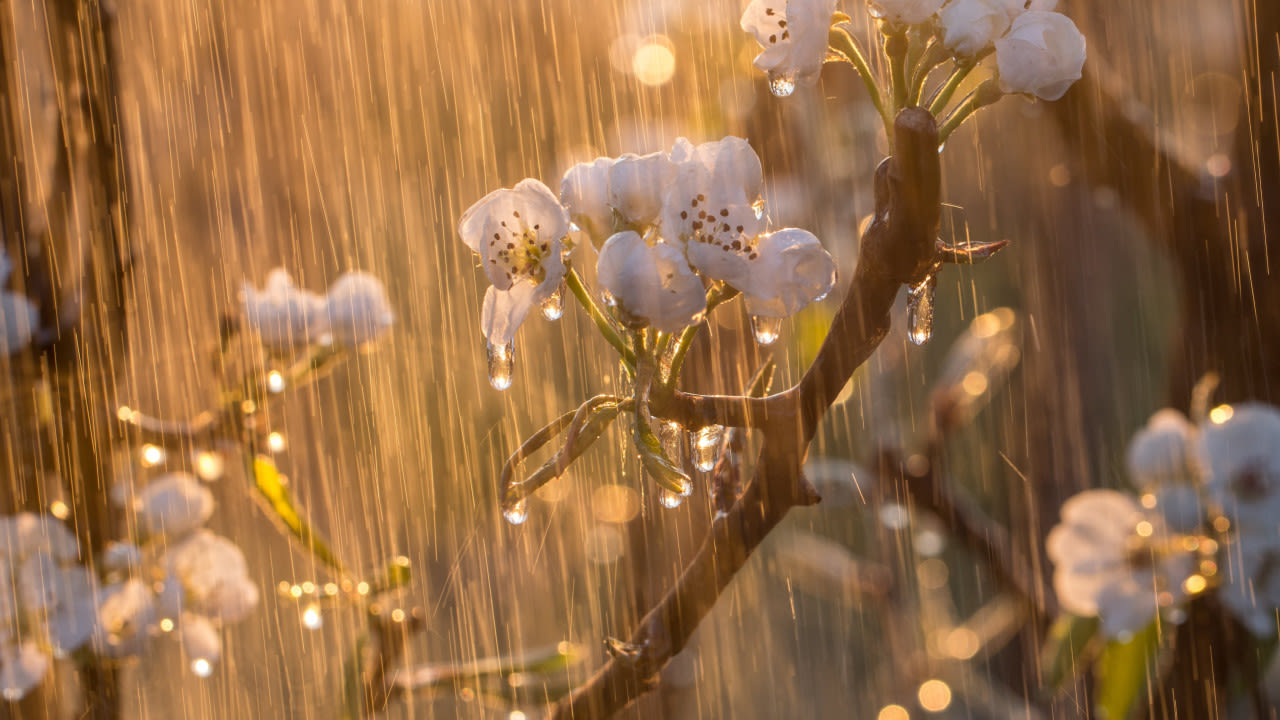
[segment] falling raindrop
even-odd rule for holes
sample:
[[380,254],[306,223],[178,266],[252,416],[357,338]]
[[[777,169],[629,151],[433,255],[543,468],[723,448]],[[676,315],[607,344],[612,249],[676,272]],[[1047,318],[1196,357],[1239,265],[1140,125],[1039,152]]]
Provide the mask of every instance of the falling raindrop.
[[694,435],[693,442],[695,467],[702,472],[709,472],[714,468],[718,458],[722,439],[723,427],[718,425],[710,425],[700,428]]
[[528,519],[528,503],[527,499],[522,499],[513,503],[504,504],[503,509],[503,515],[507,522],[513,525],[521,525]]
[[488,372],[490,385],[495,389],[501,391],[508,389],[512,385],[514,362],[514,344],[509,342],[504,345],[499,345],[487,342],[486,347],[488,362]]
[[554,321],[560,319],[563,315],[564,304],[563,301],[563,287],[557,287],[553,292],[541,305],[541,312],[544,318],[550,321]]
[[763,316],[752,316],[752,322],[754,337],[757,343],[761,345],[770,345],[776,341],[780,334],[782,322],[782,318]]
[[929,341],[932,335],[935,293],[937,285],[936,274],[930,274],[918,284],[909,287],[908,294],[907,321],[909,338],[915,345],[924,345]]
[[795,73],[780,73],[770,72],[768,76],[768,81],[770,92],[777,97],[788,97],[796,90]]

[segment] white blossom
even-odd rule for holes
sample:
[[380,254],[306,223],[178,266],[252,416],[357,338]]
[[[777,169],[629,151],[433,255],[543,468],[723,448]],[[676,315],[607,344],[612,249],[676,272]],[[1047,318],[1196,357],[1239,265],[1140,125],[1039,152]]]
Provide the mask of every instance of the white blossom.
[[375,341],[385,334],[394,324],[395,318],[384,284],[373,275],[358,271],[350,271],[340,276],[330,287],[325,298],[330,331],[336,343],[349,347],[359,347]]
[[740,25],[743,30],[752,34],[764,49],[753,61],[756,67],[772,76],[781,76],[805,86],[816,83],[828,50],[828,37],[837,0],[752,0],[741,17]]
[[642,228],[656,222],[661,211],[665,194],[675,175],[676,167],[666,152],[656,152],[642,156],[628,154],[621,156],[612,164],[607,173],[609,204],[625,222],[634,227]]
[[836,263],[813,234],[801,229],[785,228],[760,237],[755,251],[756,257],[746,256],[750,267],[750,283],[743,289],[747,313],[754,316],[783,317],[791,315],[810,303],[818,301],[830,293],[836,282]]
[[1280,453],[1280,411],[1271,406],[1255,403],[1233,405],[1217,422],[1211,421],[1201,426],[1197,450],[1202,471],[1205,475],[1207,495],[1231,521],[1238,534],[1252,536],[1251,541],[1280,542]]
[[134,505],[139,525],[143,532],[149,536],[166,534],[172,537],[181,536],[203,525],[212,514],[214,507],[213,494],[193,476],[182,471],[163,475],[150,482],[139,494]]
[[1277,610],[1280,606],[1280,546],[1273,544],[1245,543],[1240,549],[1239,560],[1229,563],[1229,577],[1222,587],[1220,595],[1224,603],[1249,630],[1260,637],[1275,638],[1277,634]]
[[1139,631],[1153,619],[1159,606],[1158,594],[1165,593],[1175,601],[1184,596],[1183,582],[1192,572],[1195,560],[1177,544],[1169,542],[1168,532],[1159,514],[1145,510],[1130,496],[1111,490],[1089,490],[1070,498],[1061,509],[1062,522],[1053,528],[1046,541],[1046,550],[1055,567],[1054,589],[1064,610],[1082,616],[1099,616],[1104,634],[1115,637]]
[[201,529],[182,542],[170,548],[163,561],[167,571],[181,583],[184,591],[183,606],[186,610],[225,622],[239,622],[259,603],[259,591],[247,575],[247,566],[243,553],[231,540]]
[[117,658],[138,654],[145,642],[151,627],[157,619],[157,607],[152,589],[138,579],[130,579],[107,586],[100,595],[97,608],[98,622],[94,646],[95,650],[104,656]]
[[48,553],[56,559],[65,561],[77,559],[79,552],[75,536],[58,520],[51,516],[24,512],[16,515],[0,517],[0,556],[20,558],[40,553]]
[[[670,242],[679,242],[691,247],[690,260],[695,263],[709,259],[708,253],[692,249],[699,245],[707,245],[706,251],[723,252],[741,251],[765,229],[762,213],[758,211],[763,183],[763,174],[758,156],[745,140],[730,136],[722,140],[694,146],[681,137],[671,155],[677,166],[676,177],[667,194],[662,213],[661,234]],[[722,268],[719,278],[738,288],[750,281],[745,266],[737,265],[735,274],[729,267]]]
[[932,17],[940,8],[945,0],[868,0],[868,8],[873,16],[893,24],[908,25],[923,23]]
[[597,246],[612,234],[614,222],[609,196],[609,171],[616,160],[608,157],[598,157],[593,162],[576,164],[566,172],[562,179],[560,199],[575,224],[589,235]]
[[613,235],[601,249],[598,261],[598,275],[601,285],[607,290],[622,313],[639,324],[649,324],[663,331],[674,332],[699,321],[706,309],[705,292],[702,282],[689,266],[680,248],[665,242],[647,243],[637,232],[626,231]]
[[265,347],[276,353],[288,354],[318,342],[329,332],[327,308],[324,299],[314,293],[295,287],[287,269],[277,268],[269,273],[264,289],[258,290],[248,283],[243,286],[241,297],[243,321],[248,328],[256,332]]
[[986,49],[1008,30],[1015,14],[1010,11],[1010,6],[1021,8],[1021,1],[999,0],[952,0],[938,12],[939,22],[942,29],[945,46],[961,56],[972,57]]
[[0,694],[7,700],[12,702],[20,699],[41,683],[50,666],[51,660],[36,643],[28,641],[17,645],[5,644],[0,647]]
[[480,255],[483,267],[492,285],[486,293],[482,315],[482,327],[485,337],[493,344],[504,345],[510,342],[519,326],[530,311],[548,298],[558,289],[566,271],[563,258],[566,248],[564,240],[569,230],[569,215],[546,186],[534,179],[525,179],[511,189],[499,189],[487,195],[466,211],[459,224],[459,234],[466,245]]
[[1086,54],[1086,40],[1069,18],[1059,13],[1035,10],[1028,10],[1013,20],[1010,30],[1005,36],[995,41],[997,66],[1001,89],[1007,93],[1024,93],[1051,101],[1061,98],[1072,84],[1081,77]]
[[1191,466],[1191,445],[1195,429],[1181,412],[1171,409],[1163,409],[1153,415],[1131,440],[1126,455],[1126,465],[1131,479],[1138,488],[1190,483],[1194,472]]
[[182,648],[194,667],[201,661],[206,662],[205,668],[221,660],[222,646],[221,637],[217,629],[209,619],[201,615],[186,613],[181,618],[179,632]]

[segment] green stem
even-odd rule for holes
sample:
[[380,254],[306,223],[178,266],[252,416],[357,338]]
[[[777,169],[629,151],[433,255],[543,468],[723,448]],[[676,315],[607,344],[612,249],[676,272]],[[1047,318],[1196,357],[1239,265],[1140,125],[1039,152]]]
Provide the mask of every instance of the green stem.
[[882,120],[886,129],[886,134],[891,137],[891,116],[886,112],[879,87],[865,57],[852,36],[842,26],[834,26],[829,33],[829,46],[836,53],[841,56],[853,66],[858,73],[867,89],[872,103]]
[[894,115],[906,106],[908,93],[907,72],[907,57],[909,46],[905,31],[895,31],[886,33],[884,43],[884,51],[890,62],[892,78],[893,106]]
[[924,87],[931,72],[947,59],[949,52],[940,40],[929,45],[919,60],[913,67],[912,77],[908,101],[911,106],[919,106],[924,92]]
[[980,109],[997,101],[1002,95],[993,80],[988,80],[968,95],[950,115],[939,129],[939,146],[943,146],[951,134]]
[[[693,341],[702,327],[706,323],[700,323],[687,327],[683,330],[678,341],[669,366],[666,377],[662,382],[663,386],[668,389],[673,388],[679,377],[682,365]],[[719,305],[731,299],[737,295],[738,291],[726,286],[716,286],[709,292],[707,300],[707,316]]]
[[973,69],[974,65],[967,63],[958,63],[947,81],[937,93],[929,106],[930,112],[936,117],[941,114],[963,81]]
[[601,333],[620,355],[630,374],[635,375],[636,356],[619,335],[608,318],[591,297],[587,289],[574,269],[570,269],[566,275],[566,284],[572,293],[598,327]]

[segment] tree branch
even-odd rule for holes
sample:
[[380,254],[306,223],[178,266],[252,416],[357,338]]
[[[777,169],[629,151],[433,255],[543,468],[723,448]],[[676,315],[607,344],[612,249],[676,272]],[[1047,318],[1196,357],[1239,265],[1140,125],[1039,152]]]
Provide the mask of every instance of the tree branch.
[[558,720],[609,717],[652,688],[656,674],[683,648],[730,581],[772,529],[795,507],[816,503],[820,498],[800,472],[804,457],[822,416],[854,373],[886,336],[890,323],[890,310],[901,284],[915,283],[938,268],[936,241],[940,211],[936,120],[924,109],[910,108],[899,114],[894,123],[896,156],[882,163],[876,173],[876,213],[862,241],[859,261],[850,287],[813,364],[794,388],[762,400],[680,394],[655,399],[654,412],[698,426],[709,424],[756,427],[762,431],[763,439],[754,479],[730,510],[713,524],[711,531],[670,592],[645,616],[627,646],[635,651],[617,655],[582,686],[555,706],[550,717]]

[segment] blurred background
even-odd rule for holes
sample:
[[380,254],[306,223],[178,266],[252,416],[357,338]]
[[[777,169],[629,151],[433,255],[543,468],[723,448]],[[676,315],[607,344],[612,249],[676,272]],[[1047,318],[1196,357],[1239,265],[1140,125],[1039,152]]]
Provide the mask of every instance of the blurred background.
[[[780,101],[750,64],[758,47],[738,26],[742,0],[511,1],[138,0],[118,3],[119,72],[135,258],[122,403],[162,418],[186,418],[215,404],[218,390],[208,362],[222,315],[238,311],[240,289],[283,265],[302,286],[320,292],[344,270],[363,269],[386,281],[398,319],[390,340],[289,399],[270,421],[286,442],[275,458],[314,521],[349,565],[370,574],[399,554],[413,562],[414,583],[390,602],[423,610],[426,630],[411,641],[409,663],[457,663],[578,643],[587,656],[569,675],[578,681],[604,661],[603,637],[624,636],[671,583],[710,522],[705,477],[682,508],[663,509],[616,427],[563,478],[538,493],[524,526],[508,526],[497,507],[497,471],[526,435],[591,395],[616,389],[622,380],[604,344],[574,307],[559,322],[530,321],[519,334],[515,385],[503,394],[488,387],[478,318],[486,280],[455,231],[461,212],[487,192],[535,176],[555,189],[568,166],[597,156],[668,149],[679,135],[696,141],[745,136],[764,160],[771,222],[813,230],[851,277],[860,222],[871,210],[871,174],[888,148],[860,81],[849,67],[829,64],[818,87]],[[810,456],[810,474],[827,501],[792,513],[748,565],[633,717],[710,718],[851,717],[1037,717],[1021,698],[1019,656],[1001,652],[1024,618],[999,593],[981,561],[955,546],[936,521],[878,493],[873,452],[885,446],[917,453],[928,424],[926,407],[951,342],[981,313],[1011,307],[1021,330],[1021,370],[945,448],[945,478],[973,495],[1033,556],[1063,497],[1086,487],[1120,485],[1127,437],[1169,398],[1167,349],[1177,322],[1174,271],[1112,188],[1085,181],[1045,104],[1010,98],[955,134],[943,154],[945,236],[1012,243],[997,260],[977,268],[947,268],[940,280],[934,342],[921,349],[907,343],[900,324],[832,410]],[[129,718],[330,718],[362,623],[354,610],[327,610],[318,630],[303,626],[303,606],[276,587],[331,578],[285,538],[250,498],[250,483],[229,456],[211,526],[245,548],[265,601],[256,615],[228,630],[225,660],[207,680],[182,671],[177,644],[159,642],[124,678]],[[1090,52],[1123,79],[1181,161],[1209,179],[1227,175],[1244,79],[1240,2],[1124,0],[1064,7],[1089,38]],[[534,718],[553,687],[542,681],[486,694],[464,679],[432,693],[398,696],[389,717]],[[759,359],[740,306],[721,308],[690,363],[689,384],[697,390],[739,391]],[[50,151],[38,129],[53,109],[43,2],[16,1],[17,49],[35,157]],[[797,378],[820,344],[841,292],[789,320],[776,347],[780,388]],[[843,0],[865,46],[875,33],[859,1]],[[167,469],[130,464],[141,479]],[[575,260],[592,265],[589,246]]]

